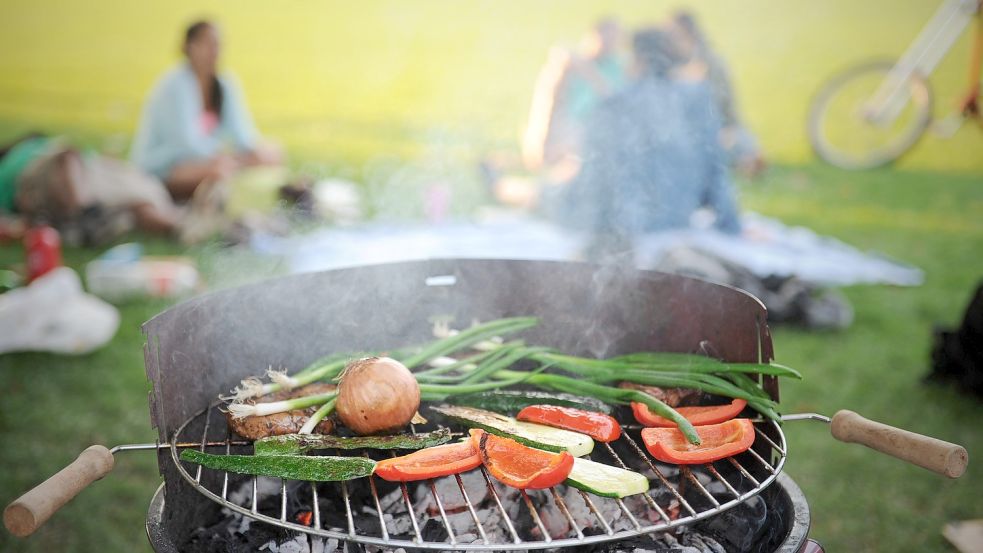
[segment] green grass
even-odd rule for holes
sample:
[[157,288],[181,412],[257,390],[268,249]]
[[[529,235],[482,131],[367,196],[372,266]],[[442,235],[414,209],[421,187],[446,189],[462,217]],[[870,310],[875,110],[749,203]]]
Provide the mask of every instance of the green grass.
[[[844,290],[857,311],[854,325],[843,332],[811,332],[781,327],[773,329],[776,359],[804,372],[803,382],[786,382],[782,390],[785,412],[815,411],[830,415],[843,407],[880,421],[965,445],[971,456],[969,471],[959,480],[951,481],[856,445],[837,443],[823,424],[807,422],[787,423],[790,455],[786,470],[804,490],[813,512],[813,536],[833,551],[946,551],[940,532],[944,522],[981,516],[978,492],[983,486],[983,469],[977,458],[983,449],[983,404],[946,388],[922,385],[921,378],[927,371],[933,324],[956,324],[974,286],[983,276],[983,182],[981,178],[894,171],[847,173],[826,167],[776,168],[762,182],[743,185],[743,203],[749,208],[918,265],[926,271],[926,283],[921,287],[856,286]],[[81,358],[32,353],[0,356],[0,467],[0,505],[68,463],[87,445],[152,441],[155,435],[149,426],[139,324],[164,308],[165,303],[147,301],[123,305],[121,331],[106,348]],[[148,502],[159,478],[152,453],[121,453],[113,473],[81,494],[32,538],[21,542],[0,531],[1,551],[146,551],[143,527]],[[193,252],[212,276],[228,283],[278,272],[276,265],[244,277],[245,268],[256,265],[206,246]],[[77,268],[96,255],[95,251],[68,249],[66,261]],[[22,254],[17,246],[0,249],[0,265],[18,262]],[[166,243],[149,241],[151,252],[178,251]]]

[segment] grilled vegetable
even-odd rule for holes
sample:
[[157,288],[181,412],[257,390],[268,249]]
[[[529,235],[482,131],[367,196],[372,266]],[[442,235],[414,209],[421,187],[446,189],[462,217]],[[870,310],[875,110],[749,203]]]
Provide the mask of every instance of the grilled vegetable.
[[478,467],[481,463],[481,458],[470,440],[462,442],[427,448],[407,455],[381,461],[375,466],[375,474],[386,480],[406,482],[434,478],[464,472]]
[[722,423],[696,427],[697,432],[701,438],[701,445],[695,446],[689,442],[677,428],[644,428],[640,434],[648,451],[658,460],[669,463],[682,464],[705,464],[741,453],[750,448],[755,438],[755,431],[750,419],[733,419]]
[[[748,407],[778,422],[777,403],[748,374],[762,374],[785,377],[802,378],[798,371],[773,363],[727,363],[700,355],[676,353],[640,352],[607,359],[593,359],[563,354],[544,347],[527,345],[521,340],[505,341],[502,337],[534,326],[539,322],[533,317],[494,320],[459,332],[444,327],[434,327],[439,339],[425,346],[392,351],[391,355],[416,371],[412,376],[418,384],[420,398],[427,401],[455,403],[454,397],[470,395],[455,402],[480,405],[511,413],[520,406],[512,404],[490,406],[475,395],[519,384],[543,390],[585,396],[611,405],[626,405],[632,402],[644,404],[652,414],[673,421],[690,443],[699,444],[700,439],[692,423],[672,408],[682,393],[707,393],[746,400]],[[318,378],[329,379],[338,374],[337,357],[330,357],[292,376],[281,373],[270,373],[275,383],[264,385],[257,379],[248,379],[235,391],[238,402],[266,390],[292,386]],[[401,409],[398,418],[369,406],[377,401],[362,401],[357,409],[343,405],[339,398],[337,409],[346,423],[362,435],[402,425],[411,415]],[[311,398],[304,405],[322,405],[304,431],[335,409],[328,398]],[[358,429],[365,420],[379,416],[381,427],[370,430]],[[645,390],[615,388],[623,382],[652,387],[652,394]],[[531,370],[516,371],[509,368],[521,361]],[[390,385],[389,379],[381,379],[379,388]],[[561,371],[565,374],[546,374],[547,370]],[[385,393],[384,397],[391,398],[397,394]],[[263,405],[265,411],[277,406]],[[407,402],[416,394],[406,394]]]
[[595,462],[581,458],[576,458],[571,471],[565,482],[566,484],[594,494],[606,497],[619,498],[646,492],[649,488],[648,478],[639,473]]
[[593,449],[593,440],[584,434],[537,424],[518,421],[513,418],[480,409],[447,405],[430,408],[453,420],[471,428],[478,428],[495,435],[506,437],[528,446],[543,450],[555,452],[567,451],[572,455],[577,457],[589,454]]
[[612,408],[603,402],[593,398],[560,393],[552,393],[537,391],[522,391],[502,390],[482,393],[461,395],[449,398],[447,401],[455,405],[479,408],[506,414],[515,413],[531,405],[555,405],[608,414],[612,413]]
[[429,433],[421,434],[405,434],[389,436],[342,437],[329,435],[291,434],[264,438],[254,442],[254,455],[298,455],[312,450],[327,449],[421,449],[443,444],[451,439],[450,429],[441,429]]
[[368,357],[353,362],[346,367],[339,384],[336,408],[339,417],[344,424],[358,434],[365,435],[389,432],[406,427],[417,411],[420,401],[420,387],[412,374],[402,363],[387,357]]
[[519,421],[536,423],[586,434],[599,442],[609,442],[619,439],[621,432],[621,428],[618,422],[608,415],[566,407],[550,405],[535,405],[524,408],[516,417]]
[[362,457],[344,457],[285,455],[215,455],[201,452],[197,450],[189,449],[181,452],[181,459],[208,468],[243,474],[259,475],[297,480],[316,481],[340,481],[369,476],[375,467],[375,461]]
[[[310,396],[331,395],[335,390],[335,386],[324,383],[315,383],[295,389],[281,391],[254,399],[247,399],[244,403],[232,405],[226,415],[230,429],[240,436],[255,440],[270,436],[295,433],[300,431],[311,422],[316,411],[316,406],[289,408],[290,402]],[[262,415],[255,414],[257,407],[253,403],[261,400],[263,405],[280,404],[289,407],[283,411]],[[313,428],[320,433],[326,434],[331,432],[334,426],[331,420],[317,420]],[[243,413],[243,409],[250,413],[243,416],[235,416],[235,412]]]
[[[676,411],[695,426],[707,425],[720,423],[734,418],[748,405],[745,399],[734,399],[729,405],[677,407]],[[631,405],[635,419],[641,424],[648,427],[677,427],[674,422],[654,414],[644,405],[640,403],[632,403]]]
[[490,474],[504,484],[519,489],[542,489],[554,486],[564,481],[573,469],[574,457],[568,452],[551,453],[525,446],[514,440],[490,434],[479,429],[471,429],[471,441],[478,450],[482,462]]

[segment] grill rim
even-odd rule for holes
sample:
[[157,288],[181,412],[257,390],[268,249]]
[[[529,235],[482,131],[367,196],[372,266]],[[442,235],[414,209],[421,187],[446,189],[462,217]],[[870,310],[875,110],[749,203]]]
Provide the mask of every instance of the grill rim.
[[[777,453],[779,459],[773,464],[767,462],[751,449],[753,454],[771,473],[750,490],[726,502],[691,515],[679,517],[664,524],[655,524],[617,532],[577,537],[514,541],[510,543],[458,543],[454,541],[401,540],[355,534],[353,525],[349,524],[349,532],[310,527],[288,521],[283,514],[278,519],[256,511],[257,495],[257,476],[252,476],[252,509],[243,507],[219,496],[199,481],[204,467],[197,465],[195,477],[189,473],[179,459],[178,437],[187,426],[203,415],[206,415],[200,450],[204,450],[212,411],[224,403],[219,399],[185,421],[174,433],[170,441],[171,458],[182,478],[196,491],[222,507],[230,509],[254,520],[293,531],[321,537],[355,542],[370,545],[444,551],[451,546],[454,550],[475,551],[499,551],[503,548],[526,551],[587,545],[618,541],[652,533],[663,532],[707,519],[742,504],[752,497],[757,496],[774,483],[782,473],[788,451],[787,441],[780,425],[774,421],[754,420],[756,434],[764,436],[773,455]],[[408,498],[405,484],[401,484],[409,516],[414,528],[414,535],[420,537],[417,517]],[[767,425],[774,430],[778,443],[769,438],[759,425]],[[350,522],[351,505],[347,492],[346,484],[342,482],[346,507]],[[286,503],[285,480],[281,480],[281,505]],[[215,470],[224,476],[223,492],[227,489],[228,472]],[[511,526],[515,523],[503,512],[504,520]],[[537,520],[536,509],[530,509],[530,516]],[[601,517],[591,511],[600,526]],[[468,498],[467,504],[472,511],[475,507]],[[655,511],[651,505],[657,503],[651,499],[648,508]],[[227,434],[226,453],[231,436]],[[647,457],[643,457],[648,464],[653,462]],[[479,468],[488,480],[487,472]],[[445,528],[450,528],[444,518]],[[492,494],[498,499],[493,487]],[[523,498],[529,500],[523,491]],[[579,528],[574,526],[580,536]]]

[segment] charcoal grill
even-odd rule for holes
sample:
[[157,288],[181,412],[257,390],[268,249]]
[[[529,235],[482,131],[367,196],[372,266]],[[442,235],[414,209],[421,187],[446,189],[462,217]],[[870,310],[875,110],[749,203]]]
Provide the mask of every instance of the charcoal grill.
[[[503,507],[499,488],[483,467],[478,469],[508,531],[508,542],[491,541],[459,475],[444,478],[456,479],[457,489],[474,524],[473,529],[480,539],[472,543],[459,543],[443,505],[458,498],[441,497],[433,480],[426,481],[448,539],[437,541],[425,541],[407,483],[400,484],[405,509],[399,515],[409,520],[412,533],[409,540],[391,536],[388,525],[399,526],[398,520],[387,523],[380,501],[376,477],[370,476],[367,481],[339,482],[337,491],[343,497],[347,521],[347,529],[333,530],[322,527],[317,488],[313,483],[304,490],[309,494],[305,501],[313,506],[313,526],[289,520],[287,481],[280,480],[279,512],[265,513],[258,511],[258,477],[251,477],[252,493],[246,506],[237,504],[228,499],[230,474],[179,461],[180,443],[199,443],[203,452],[207,447],[232,452],[234,437],[229,435],[220,406],[216,402],[179,427],[172,438],[170,450],[172,460],[181,477],[196,490],[223,507],[264,522],[313,535],[393,548],[410,548],[436,550],[525,550],[585,545],[628,538],[694,523],[733,507],[759,493],[776,479],[785,461],[786,442],[780,428],[775,422],[756,422],[757,446],[743,455],[698,467],[671,467],[653,460],[633,436],[640,428],[629,424],[616,444],[598,444],[602,451],[592,453],[593,459],[633,470],[650,471],[655,477],[654,485],[662,490],[668,501],[661,504],[650,494],[639,496],[645,501],[631,509],[624,500],[601,498],[578,490],[577,494],[594,518],[587,526],[604,530],[596,535],[587,535],[571,514],[559,486],[543,491],[520,491],[531,525],[539,530],[538,539],[524,539],[516,530],[517,525]],[[354,486],[367,486],[376,508],[380,531],[377,536],[356,531],[349,497]],[[529,494],[540,493],[566,518],[570,528],[569,536],[552,536]],[[633,526],[616,532],[596,505],[603,501],[614,501]],[[728,497],[722,501],[701,482],[707,480],[719,483]],[[689,501],[680,491],[688,486],[701,501]],[[616,446],[622,446],[634,455],[626,456],[616,452]],[[677,504],[680,516],[670,516]],[[675,469],[675,475],[666,475],[666,468]]]
[[[788,450],[781,426],[770,421],[757,421],[755,447],[739,456],[700,467],[673,467],[657,463],[639,446],[637,429],[630,426],[614,446],[599,444],[592,456],[595,460],[647,472],[655,492],[640,499],[611,500],[559,487],[544,491],[520,492],[530,522],[524,525],[504,512],[500,496],[507,491],[482,472],[492,504],[503,513],[504,539],[495,539],[479,518],[460,476],[451,477],[474,524],[475,540],[465,544],[449,524],[445,505],[458,500],[439,493],[434,481],[418,484],[429,488],[445,538],[428,540],[416,515],[410,487],[401,484],[402,515],[409,518],[411,532],[391,533],[380,505],[379,486],[388,485],[372,477],[335,485],[331,492],[342,496],[347,525],[325,527],[316,485],[291,486],[280,481],[279,509],[259,509],[258,478],[247,480],[253,491],[243,505],[229,499],[230,485],[243,477],[179,462],[179,450],[188,446],[215,453],[249,452],[249,445],[231,438],[214,398],[246,377],[262,372],[268,364],[297,369],[328,353],[342,351],[378,351],[428,341],[434,321],[450,321],[457,326],[509,316],[538,316],[542,324],[525,332],[527,340],[577,355],[608,356],[637,351],[700,352],[731,362],[769,362],[774,356],[764,305],[740,290],[695,279],[618,267],[565,262],[451,259],[397,263],[291,276],[195,298],[158,315],[144,325],[146,372],[151,383],[150,412],[160,442],[122,449],[155,448],[164,482],[154,504],[167,506],[151,513],[150,534],[178,541],[220,506],[260,522],[292,531],[393,549],[400,547],[431,550],[530,550],[611,542],[708,520],[761,494],[784,490],[782,497],[796,496],[794,482],[781,474]],[[356,528],[350,497],[361,486],[367,487],[380,521],[376,535]],[[286,505],[300,493],[314,507],[311,526],[291,520]],[[76,476],[60,499],[66,501],[83,486],[107,473],[112,464],[111,455],[106,466]],[[799,501],[796,524],[786,531],[799,537],[787,551],[799,551],[808,527],[807,505]],[[543,522],[542,509],[556,510],[569,522],[565,535],[553,535]],[[600,505],[612,500],[630,523],[625,529],[612,526]],[[594,519],[587,525],[571,515],[571,501],[582,501]],[[762,387],[778,400],[777,380],[764,376]],[[44,518],[61,504],[44,508]]]

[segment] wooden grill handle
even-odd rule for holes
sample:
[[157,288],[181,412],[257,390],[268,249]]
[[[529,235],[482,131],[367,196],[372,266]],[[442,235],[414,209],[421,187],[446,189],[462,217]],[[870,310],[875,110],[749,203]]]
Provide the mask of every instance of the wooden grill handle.
[[29,536],[41,526],[59,509],[90,484],[100,479],[110,472],[114,465],[114,457],[107,448],[101,445],[93,445],[82,452],[76,460],[8,505],[4,511],[4,524],[11,533],[19,537]]
[[965,448],[959,445],[894,427],[870,420],[850,410],[840,410],[831,418],[831,433],[835,439],[844,442],[861,444],[881,452],[951,478],[959,478],[964,472],[968,463],[968,454]]

